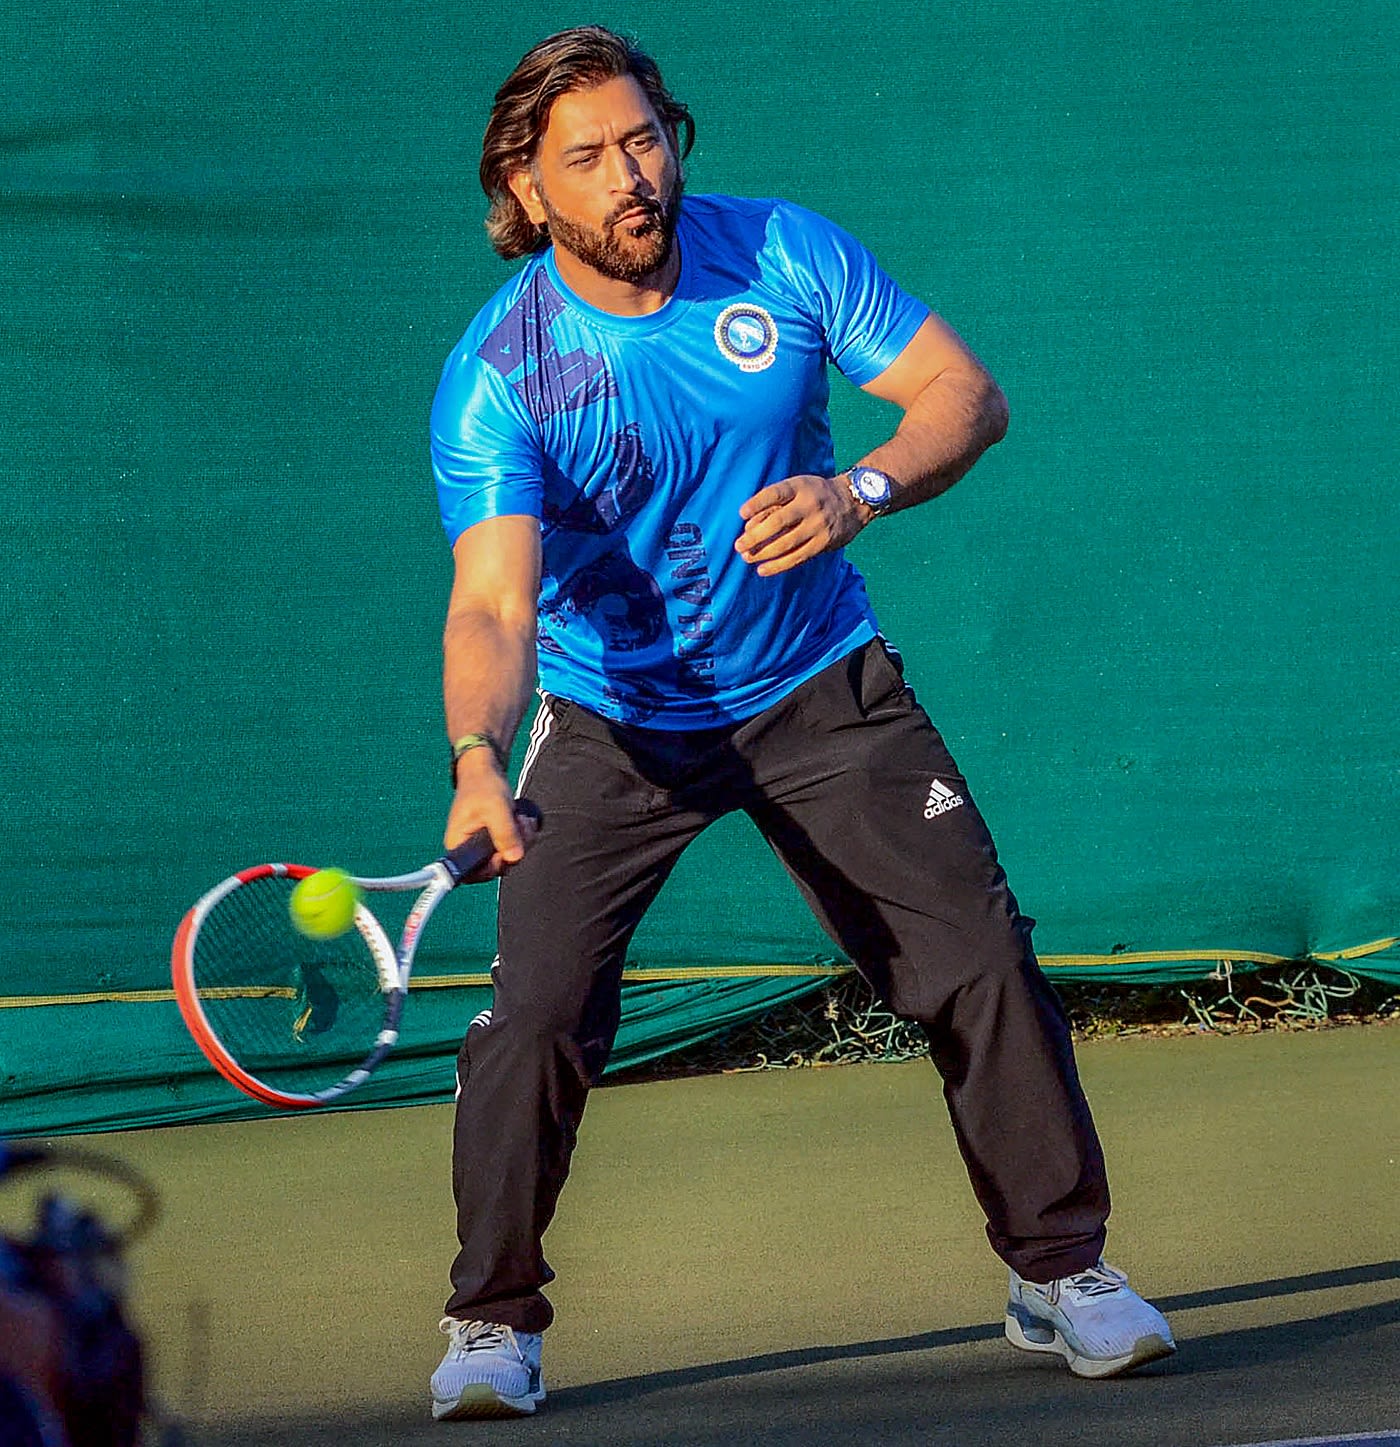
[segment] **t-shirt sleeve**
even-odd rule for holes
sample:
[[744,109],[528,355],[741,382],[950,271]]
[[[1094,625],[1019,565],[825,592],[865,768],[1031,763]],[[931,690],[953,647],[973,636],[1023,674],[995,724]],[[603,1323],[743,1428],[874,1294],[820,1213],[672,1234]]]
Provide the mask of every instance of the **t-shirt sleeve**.
[[537,430],[523,402],[500,373],[480,360],[470,346],[463,344],[448,359],[433,402],[430,427],[432,464],[442,521],[450,545],[471,526],[487,518],[511,515],[541,516],[542,468]]
[[852,382],[862,386],[876,378],[897,358],[931,312],[928,306],[904,292],[881,268],[870,251],[844,230],[817,214],[787,203],[779,209],[780,238],[792,269],[794,283],[812,300],[834,365]]

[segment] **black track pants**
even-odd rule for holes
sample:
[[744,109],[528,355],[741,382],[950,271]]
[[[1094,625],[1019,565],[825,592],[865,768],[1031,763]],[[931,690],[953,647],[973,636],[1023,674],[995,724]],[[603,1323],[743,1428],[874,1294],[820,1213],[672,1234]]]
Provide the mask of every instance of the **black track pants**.
[[564,700],[546,699],[535,725],[520,788],[544,811],[545,827],[524,862],[502,879],[494,1000],[489,1023],[469,1029],[460,1054],[453,1166],[460,1241],[447,1313],[540,1332],[553,1316],[542,1289],[552,1278],[540,1246],[567,1174],[588,1091],[603,1071],[620,1019],[620,977],[632,934],[686,846],[715,818],[742,808],[762,832],[829,933],[895,1013],[924,1026],[958,1141],[996,1253],[1028,1279],[1047,1281],[1093,1264],[1102,1247],[1109,1200],[1100,1146],[1077,1076],[1066,1018],[1031,949],[1031,921],[1021,915],[963,777],[884,646],[876,640],[817,675],[769,710],[739,725],[687,733],[620,727]]

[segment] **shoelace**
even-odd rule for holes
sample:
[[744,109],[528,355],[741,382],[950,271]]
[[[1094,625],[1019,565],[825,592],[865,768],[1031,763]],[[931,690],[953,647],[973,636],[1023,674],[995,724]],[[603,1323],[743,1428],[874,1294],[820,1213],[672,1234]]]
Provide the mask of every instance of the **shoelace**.
[[1026,1284],[1050,1304],[1057,1304],[1065,1292],[1074,1292],[1078,1297],[1090,1299],[1112,1295],[1127,1285],[1127,1275],[1101,1262],[1095,1266],[1070,1276],[1055,1280],[1045,1285]]
[[513,1329],[508,1326],[480,1321],[465,1321],[445,1316],[440,1322],[440,1330],[451,1339],[452,1347],[464,1353],[495,1349],[506,1345],[523,1361],[523,1355]]
[[1124,1274],[1101,1264],[1074,1275],[1057,1284],[1076,1291],[1081,1296],[1092,1298],[1114,1294],[1126,1284],[1127,1278]]

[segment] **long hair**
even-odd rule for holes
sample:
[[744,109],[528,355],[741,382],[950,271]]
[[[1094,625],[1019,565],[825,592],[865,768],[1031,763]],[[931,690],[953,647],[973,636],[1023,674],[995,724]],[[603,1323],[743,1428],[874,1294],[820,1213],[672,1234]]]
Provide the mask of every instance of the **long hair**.
[[601,26],[583,26],[562,31],[537,44],[522,59],[497,92],[484,135],[479,175],[482,188],[491,203],[485,226],[494,249],[507,260],[545,249],[549,242],[547,230],[532,223],[509,187],[509,176],[532,165],[553,104],[566,93],[592,87],[621,76],[631,75],[643,90],[662,123],[674,153],[683,159],[694,145],[695,125],[689,110],[668,92],[656,62],[629,40]]

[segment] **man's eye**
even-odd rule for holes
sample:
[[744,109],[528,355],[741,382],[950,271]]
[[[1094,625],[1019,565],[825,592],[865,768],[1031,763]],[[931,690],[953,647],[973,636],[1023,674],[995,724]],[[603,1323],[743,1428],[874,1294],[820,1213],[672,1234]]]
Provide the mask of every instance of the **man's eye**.
[[629,147],[636,152],[645,152],[654,148],[657,143],[656,137],[649,135],[634,137]]
[[598,158],[596,154],[585,154],[571,159],[568,164],[570,168],[577,169],[587,168],[593,166],[596,162]]

